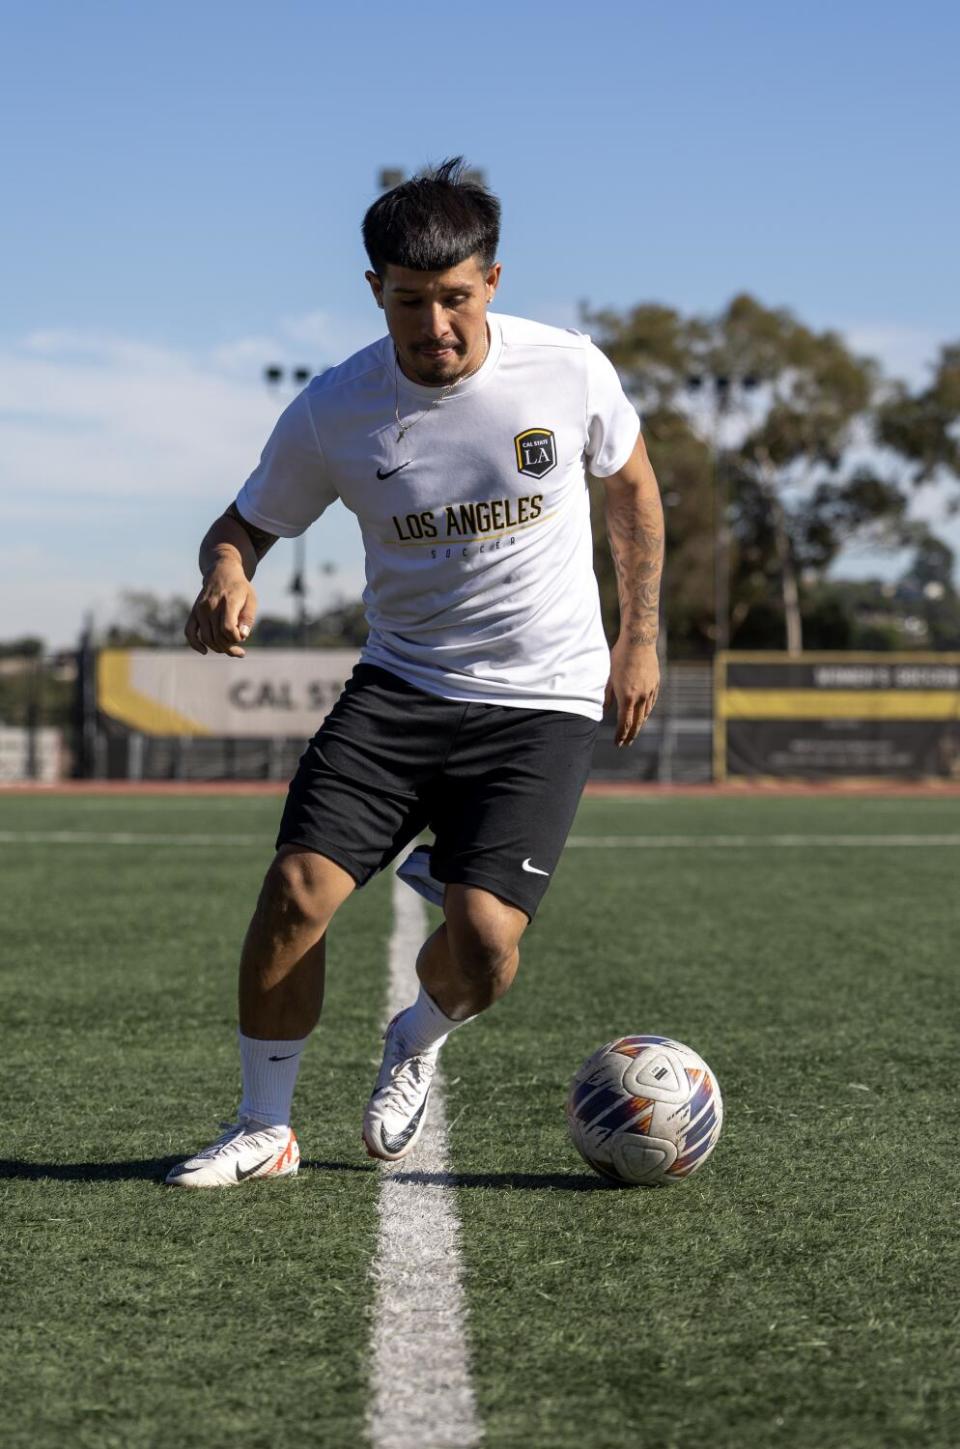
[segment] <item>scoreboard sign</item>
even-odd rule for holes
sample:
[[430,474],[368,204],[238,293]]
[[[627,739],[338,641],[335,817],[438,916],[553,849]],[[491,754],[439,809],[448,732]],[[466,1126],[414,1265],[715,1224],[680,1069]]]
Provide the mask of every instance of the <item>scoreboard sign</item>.
[[873,777],[960,779],[960,654],[811,653],[792,657],[778,653],[729,653],[717,656],[715,684],[714,766],[716,779],[751,776],[816,780]]

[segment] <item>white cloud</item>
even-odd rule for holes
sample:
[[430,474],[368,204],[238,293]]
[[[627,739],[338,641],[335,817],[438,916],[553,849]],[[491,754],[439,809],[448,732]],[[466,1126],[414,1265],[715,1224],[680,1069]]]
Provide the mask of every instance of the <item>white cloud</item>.
[[315,371],[336,363],[372,342],[384,330],[371,302],[371,315],[363,318],[342,316],[323,310],[315,310],[305,314],[282,319],[274,333],[233,339],[212,349],[209,355],[212,364],[227,375],[261,378],[264,365],[276,363],[286,368],[306,365]]
[[[282,322],[280,331],[288,352],[292,344],[312,350],[312,355],[305,360],[315,367],[328,366],[338,362],[370,343],[386,329],[371,297],[369,316],[353,318],[337,315],[324,310],[315,310],[297,317],[288,317]],[[304,360],[293,358],[294,362]]]
[[[196,588],[196,549],[206,525],[229,501],[254,465],[278,413],[293,389],[270,392],[261,379],[265,362],[320,363],[323,338],[330,350],[321,360],[334,360],[377,335],[359,319],[317,313],[280,323],[273,338],[241,337],[201,352],[164,347],[121,336],[48,330],[0,344],[0,505],[10,528],[0,589],[0,638],[22,633],[41,634],[57,645],[73,641],[88,608],[109,617],[117,591],[131,586],[192,595]],[[354,519],[338,506],[317,525],[307,544],[312,601],[318,603],[337,593],[355,597],[362,587],[362,552]],[[257,574],[262,610],[289,612],[290,545],[281,541]],[[338,572],[326,583],[317,572],[320,559],[335,559]],[[315,338],[317,357],[302,357],[310,338]]]
[[879,322],[869,323],[853,323],[841,329],[851,347],[856,353],[873,357],[879,360],[889,376],[901,379],[915,387],[925,385],[942,347],[949,339],[934,329]]
[[202,360],[182,353],[132,345],[121,339],[64,339],[60,349],[50,334],[27,339],[22,347],[0,350],[0,419],[3,425],[3,491],[34,500],[39,513],[47,496],[113,494],[123,498],[161,493],[171,497],[219,487],[257,453],[278,409],[260,385],[223,376]]

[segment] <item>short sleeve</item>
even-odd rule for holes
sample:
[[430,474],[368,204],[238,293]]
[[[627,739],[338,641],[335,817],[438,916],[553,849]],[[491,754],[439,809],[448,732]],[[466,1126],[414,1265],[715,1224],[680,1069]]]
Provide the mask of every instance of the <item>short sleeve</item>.
[[599,348],[588,340],[586,344],[587,384],[586,424],[587,440],[585,454],[589,471],[597,477],[606,477],[616,472],[627,462],[635,447],[640,430],[640,422],[636,410],[625,394],[615,368]]
[[311,413],[308,392],[306,388],[283,412],[263,450],[259,464],[243,486],[236,500],[237,509],[247,521],[279,537],[292,537],[302,534],[339,495],[329,477]]

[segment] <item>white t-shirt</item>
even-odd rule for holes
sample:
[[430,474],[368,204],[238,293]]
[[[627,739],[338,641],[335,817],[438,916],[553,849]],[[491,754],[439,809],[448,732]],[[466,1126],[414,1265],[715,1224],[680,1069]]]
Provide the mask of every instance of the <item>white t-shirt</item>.
[[[361,660],[383,667],[424,691],[451,699],[563,711],[600,719],[609,663],[594,572],[586,470],[603,478],[625,465],[636,443],[640,423],[610,362],[586,335],[504,315],[488,314],[491,347],[481,369],[437,403],[439,389],[414,384],[398,369],[389,335],[315,378],[282,414],[256,468],[235,500],[244,519],[283,538],[299,535],[338,497],[358,518],[365,548],[367,585],[363,596],[370,632]],[[398,442],[397,405],[402,421],[413,426]]]

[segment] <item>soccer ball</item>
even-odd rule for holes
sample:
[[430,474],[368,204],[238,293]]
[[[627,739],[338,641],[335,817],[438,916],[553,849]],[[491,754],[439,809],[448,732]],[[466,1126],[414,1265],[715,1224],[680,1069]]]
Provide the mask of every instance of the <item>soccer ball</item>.
[[604,1045],[583,1064],[573,1081],[566,1109],[571,1138],[583,1158],[596,1172],[622,1185],[664,1186],[677,1183],[701,1167],[716,1146],[723,1119],[722,1097],[715,1075],[699,1055],[688,1046],[660,1035],[625,1036]]

